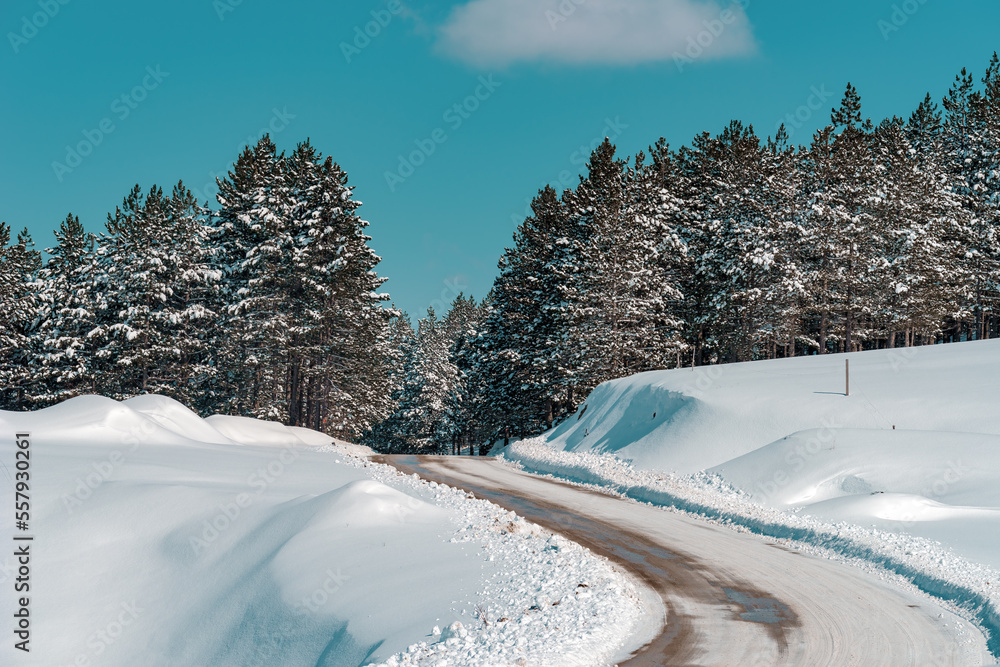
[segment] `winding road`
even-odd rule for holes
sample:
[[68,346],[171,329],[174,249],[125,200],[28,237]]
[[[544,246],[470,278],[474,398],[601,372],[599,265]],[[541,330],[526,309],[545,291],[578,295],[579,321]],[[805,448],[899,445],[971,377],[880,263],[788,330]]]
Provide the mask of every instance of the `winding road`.
[[619,564],[662,600],[662,611],[649,640],[619,664],[635,667],[671,665],[768,665],[945,666],[967,664],[981,654],[981,633],[967,621],[849,566],[797,552],[770,540],[744,534],[679,513],[627,501],[584,488],[524,473],[487,458],[386,456],[374,459],[428,480],[467,490],[568,538]]

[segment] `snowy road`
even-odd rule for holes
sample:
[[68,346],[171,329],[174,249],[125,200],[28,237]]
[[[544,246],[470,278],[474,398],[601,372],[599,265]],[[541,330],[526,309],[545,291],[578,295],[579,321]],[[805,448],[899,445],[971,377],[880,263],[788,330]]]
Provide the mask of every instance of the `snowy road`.
[[511,469],[490,459],[398,456],[377,458],[407,473],[465,489],[567,537],[620,564],[659,595],[667,611],[667,619],[657,619],[660,633],[621,664],[633,666],[680,665],[969,665],[963,646],[982,633],[962,619],[846,565],[805,555],[768,540],[742,534],[685,515],[627,501]]

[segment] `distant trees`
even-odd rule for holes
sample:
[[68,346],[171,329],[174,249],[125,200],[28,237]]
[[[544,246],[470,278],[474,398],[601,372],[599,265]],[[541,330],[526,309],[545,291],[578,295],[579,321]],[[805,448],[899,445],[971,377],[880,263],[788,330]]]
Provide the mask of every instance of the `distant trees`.
[[399,348],[398,363],[393,384],[391,414],[367,435],[367,441],[385,451],[396,452],[445,453],[479,440],[480,434],[473,420],[477,412],[474,403],[478,397],[477,388],[472,385],[469,373],[471,364],[469,344],[478,336],[477,324],[482,320],[483,304],[459,294],[445,317],[439,319],[432,308],[417,324],[414,332],[404,315],[396,324],[395,337]]

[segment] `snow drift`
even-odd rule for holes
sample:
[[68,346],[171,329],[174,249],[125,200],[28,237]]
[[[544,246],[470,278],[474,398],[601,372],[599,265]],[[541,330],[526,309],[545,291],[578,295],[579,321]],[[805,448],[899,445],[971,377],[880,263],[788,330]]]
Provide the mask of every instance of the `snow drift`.
[[[641,613],[630,581],[602,560],[499,509],[455,490],[423,482],[353,455],[365,451],[303,429],[233,417],[201,418],[170,399],[144,395],[121,403],[87,395],[36,413],[0,412],[0,498],[7,509],[12,503],[13,433],[31,433],[32,651],[27,660],[4,641],[0,663],[41,665],[360,665],[372,663],[549,664],[569,655],[575,665],[601,664],[617,653]],[[6,589],[16,572],[12,556],[0,556],[0,579]],[[574,594],[582,581],[595,593],[585,601]],[[4,535],[13,532],[11,512],[1,513]],[[539,590],[559,605],[538,607]],[[3,613],[11,614],[11,595],[3,595]],[[552,627],[574,627],[575,633],[553,633]]]
[[[797,432],[813,429],[838,428],[1000,434],[1000,385],[995,381],[1000,367],[1000,340],[799,358],[644,373],[599,385],[573,416],[547,435],[547,440],[567,451],[610,452],[633,461],[638,467],[690,473],[719,465]],[[845,360],[850,360],[851,396],[845,396]]]

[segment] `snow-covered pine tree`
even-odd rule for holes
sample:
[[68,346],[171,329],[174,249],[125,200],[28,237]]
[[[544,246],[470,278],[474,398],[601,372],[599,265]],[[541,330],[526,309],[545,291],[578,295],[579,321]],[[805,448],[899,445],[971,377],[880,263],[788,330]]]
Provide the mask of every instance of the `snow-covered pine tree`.
[[207,409],[214,412],[279,419],[283,415],[273,406],[283,399],[282,390],[285,375],[270,334],[282,324],[272,325],[269,318],[280,315],[280,298],[275,295],[280,252],[273,252],[268,240],[272,229],[280,225],[281,196],[279,185],[281,165],[276,148],[266,134],[254,145],[244,149],[226,178],[218,180],[217,244],[219,251],[216,261],[222,273],[218,303],[222,311],[221,322],[212,341],[218,372],[219,399]]
[[575,368],[574,382],[577,392],[587,392],[599,383],[657,366],[657,355],[646,355],[642,351],[661,334],[671,339],[671,332],[663,331],[663,299],[678,298],[679,292],[671,282],[669,273],[662,271],[664,261],[660,254],[667,248],[660,244],[673,236],[662,228],[663,216],[657,216],[656,194],[647,191],[648,181],[643,177],[645,157],[640,155],[633,168],[615,157],[616,147],[606,139],[590,156],[587,175],[573,192],[564,197],[572,233],[557,269],[562,277],[564,330],[574,335],[566,338],[566,356]]
[[95,364],[100,392],[120,400],[141,393],[163,393],[189,405],[195,405],[200,385],[210,384],[212,374],[204,328],[214,315],[205,308],[206,295],[218,274],[210,262],[206,213],[180,182],[169,197],[156,185],[145,196],[137,184],[113,214],[108,214],[107,233],[100,238],[93,293],[100,295],[96,309],[96,326],[88,335],[96,340]]
[[990,282],[987,287],[988,296],[981,327],[981,337],[986,338],[1000,336],[1000,55],[994,52],[983,79],[983,91],[976,97],[975,105],[979,128],[983,135],[981,143],[982,147],[983,172],[981,182],[984,213],[990,227],[994,252]]
[[560,413],[572,409],[572,376],[574,349],[564,322],[563,266],[574,265],[566,256],[574,249],[568,238],[572,233],[563,204],[551,186],[540,190],[532,203],[532,214],[516,230],[513,246],[506,249],[499,263],[500,272],[483,309],[478,335],[471,344],[475,351],[475,362],[468,361],[466,370],[476,391],[474,403],[478,422],[492,424],[494,432],[485,438],[520,436],[540,431]]
[[441,323],[449,350],[449,361],[455,370],[455,382],[447,401],[445,423],[441,433],[444,440],[440,444],[446,451],[450,446],[453,452],[467,443],[480,443],[483,436],[477,417],[479,393],[473,383],[472,365],[473,342],[478,336],[484,312],[483,307],[472,298],[459,293]]
[[479,360],[480,350],[478,346],[486,327],[486,323],[492,310],[492,304],[488,297],[477,303],[470,297],[468,301],[467,325],[464,332],[456,339],[452,354],[452,360],[459,372],[460,396],[461,405],[456,407],[458,430],[454,443],[454,447],[463,447],[467,444],[480,445],[493,442],[497,433],[495,426],[489,419],[485,408],[489,389],[488,383],[479,374]]
[[385,413],[362,436],[361,443],[379,451],[394,452],[404,451],[407,446],[401,430],[401,421],[392,419],[399,410],[403,394],[404,381],[407,375],[408,365],[412,359],[411,349],[413,345],[414,332],[408,313],[398,312],[389,323],[389,332],[381,341],[383,365],[381,378],[385,393],[384,397]]
[[418,321],[416,332],[405,350],[404,368],[405,376],[402,380],[397,411],[390,416],[385,427],[389,440],[386,447],[391,451],[400,451],[426,453],[444,453],[452,441],[452,434],[448,411],[458,380],[458,368],[451,362],[449,341],[443,321],[437,318],[433,308],[429,308],[426,317]]
[[[337,298],[338,248],[344,247],[346,230],[342,227],[339,185],[328,182],[325,175],[332,167],[332,161],[325,165],[308,141],[298,145],[291,155],[281,161],[279,224],[275,228],[275,238],[280,240],[271,248],[273,263],[277,270],[279,288],[273,296],[284,301],[270,323],[280,323],[282,345],[275,352],[287,363],[285,420],[292,425],[321,424],[329,405],[320,405],[335,387],[334,383],[327,384],[335,362],[347,363],[343,355],[331,348],[335,341],[327,337],[331,307]],[[350,418],[349,414],[335,416],[334,428],[339,432],[345,429]],[[348,399],[350,395],[342,395],[337,402]]]
[[698,261],[707,278],[712,328],[719,343],[723,361],[744,361],[772,356],[777,343],[785,343],[788,333],[775,329],[782,322],[795,294],[797,264],[794,260],[796,236],[791,211],[792,194],[783,147],[777,144],[772,147],[762,145],[751,128],[735,121],[714,141],[715,181],[712,200],[706,205],[709,228],[715,232],[707,237],[707,248]]
[[36,275],[41,263],[40,254],[35,250],[27,228],[19,233],[16,242],[11,245],[10,228],[5,222],[0,222],[0,409],[13,410],[23,410],[29,407],[29,399],[37,380],[33,363],[31,329],[37,317],[39,284],[36,280]]
[[[926,340],[935,340],[947,318],[955,314],[961,303],[962,282],[955,268],[960,254],[951,228],[962,212],[938,168],[936,156],[941,138],[935,131],[939,117],[933,107],[921,105],[911,119],[909,132],[901,119],[886,120],[880,125],[872,136],[880,198],[876,215],[886,229],[877,256],[880,261],[872,270],[876,288],[873,318],[880,339],[885,339],[887,347],[894,347],[901,332],[903,345],[911,344],[916,336]],[[923,150],[922,157],[911,145],[907,135],[917,137]]]
[[228,316],[221,335],[227,379],[250,389],[229,409],[239,414],[298,424],[303,406],[304,367],[312,357],[308,335],[319,326],[320,312],[306,303],[316,295],[306,293],[302,269],[310,264],[304,255],[310,240],[311,207],[319,190],[319,176],[305,151],[299,151],[293,168],[265,134],[254,147],[247,147],[238,159],[229,177],[219,182],[219,225]]
[[655,152],[649,163],[641,150],[624,174],[626,208],[620,223],[620,244],[626,281],[619,295],[622,321],[619,325],[619,344],[625,345],[619,373],[628,374],[676,366],[676,356],[681,347],[681,322],[675,306],[682,300],[678,270],[687,262],[686,247],[681,237],[683,202],[680,198],[677,184],[662,178],[664,172],[670,169],[669,147],[662,143],[650,149]]
[[192,193],[180,182],[173,187],[170,198],[165,201],[167,226],[162,230],[170,285],[169,297],[160,316],[162,330],[170,337],[170,343],[163,351],[165,360],[159,374],[162,385],[175,388],[170,395],[203,412],[205,404],[215,403],[218,369],[211,344],[214,329],[221,324],[217,296],[222,275],[216,259],[217,248],[213,244],[214,230],[211,212],[197,201]]
[[89,333],[96,345],[94,368],[98,381],[97,392],[120,400],[146,391],[150,372],[158,361],[152,353],[151,343],[158,335],[153,323],[155,309],[167,298],[165,270],[161,265],[162,249],[157,249],[154,260],[155,226],[163,224],[162,191],[154,186],[150,191],[150,212],[155,219],[147,218],[146,199],[140,187],[136,185],[113,214],[109,214],[106,233],[100,237],[94,283],[94,293],[100,296],[96,308],[95,328]]
[[645,358],[645,369],[676,367],[681,365],[682,354],[689,348],[682,337],[686,327],[683,318],[683,288],[685,277],[690,272],[692,260],[684,239],[690,216],[683,183],[684,176],[676,156],[664,139],[660,138],[649,150],[649,162],[638,160],[634,169],[638,179],[632,197],[639,233],[637,240],[642,246],[647,283],[645,288],[647,300],[646,327],[638,346]]
[[391,353],[385,344],[395,312],[382,306],[388,297],[378,291],[385,281],[374,271],[380,259],[368,245],[367,223],[355,213],[362,203],[355,200],[347,175],[331,158],[323,156],[306,140],[289,155],[280,154],[266,135],[256,145],[245,150],[226,179],[220,180],[218,227],[226,321],[216,344],[225,383],[243,388],[241,397],[230,399],[227,411],[307,426],[345,437],[355,437],[386,417],[390,408],[387,365]]
[[[572,275],[579,260],[574,256],[578,248],[572,241],[576,231],[563,200],[552,187],[547,186],[538,192],[531,205],[532,213],[521,225],[515,237],[515,243],[504,262],[503,278],[495,284],[492,306],[493,318],[502,318],[511,354],[502,355],[496,360],[507,373],[506,392],[497,397],[496,407],[511,416],[504,425],[506,438],[513,434],[519,437],[542,430],[577,407],[573,389],[576,382],[576,365],[575,332],[567,326],[567,313],[571,305],[563,288],[565,275]],[[511,410],[513,397],[520,397],[526,409],[522,411]]]
[[[963,68],[943,102],[945,114],[942,136],[942,149],[951,187],[966,212],[967,221],[958,231],[965,249],[962,268],[970,278],[971,297],[968,306],[972,313],[972,321],[965,324],[967,338],[978,339],[985,337],[986,324],[1000,295],[1000,218],[989,194],[991,185],[991,167],[995,167],[995,149],[991,148],[988,108],[992,105],[984,102],[983,94],[975,90],[973,76]],[[998,65],[991,65],[992,77]]]
[[57,245],[46,250],[50,257],[39,273],[40,282],[38,320],[32,335],[34,339],[34,359],[39,375],[39,386],[31,399],[35,406],[47,406],[80,394],[93,392],[95,383],[92,366],[94,347],[88,336],[97,322],[94,307],[93,280],[95,256],[95,237],[85,231],[77,216],[69,214],[55,233]]
[[487,298],[480,330],[471,343],[471,361],[466,372],[470,375],[469,384],[477,391],[474,405],[476,421],[490,425],[489,440],[508,433],[517,425],[525,422],[524,415],[535,411],[537,403],[520,390],[527,365],[521,363],[519,351],[514,347],[514,331],[524,326],[517,313],[512,293],[521,285],[512,278],[515,265],[507,263],[512,251],[508,248],[499,263],[501,273],[494,282],[494,287]]
[[624,163],[615,157],[616,147],[607,138],[592,154],[587,164],[587,174],[565,200],[572,229],[572,236],[559,266],[562,278],[564,309],[563,329],[574,333],[565,339],[563,357],[570,360],[566,366],[575,369],[574,382],[576,393],[585,394],[602,381],[624,375],[624,350],[621,344],[626,328],[627,297],[630,275],[625,246],[620,239],[630,232],[624,228],[627,205],[625,186]]
[[806,269],[804,261],[805,234],[803,224],[803,211],[801,207],[802,178],[799,155],[789,141],[787,130],[782,124],[768,144],[762,159],[764,208],[770,220],[764,232],[773,255],[769,255],[772,262],[772,284],[765,291],[770,332],[776,355],[780,352],[785,357],[796,357],[799,338],[804,331],[803,317],[805,313],[804,306],[808,301]]
[[284,162],[284,218],[289,221],[295,236],[292,281],[292,311],[296,314],[288,350],[290,367],[289,421],[355,438],[385,416],[388,405],[382,371],[386,359],[380,342],[388,335],[394,312],[381,306],[389,296],[378,291],[387,279],[378,276],[374,269],[381,260],[367,244],[371,239],[366,233],[367,223],[355,213],[362,203],[353,199],[347,175],[330,157],[323,157],[306,141]]
[[690,146],[683,146],[677,153],[679,180],[683,204],[682,232],[688,259],[679,285],[684,298],[679,307],[680,319],[683,323],[683,336],[690,353],[690,365],[698,366],[713,362],[717,349],[714,331],[715,312],[711,296],[719,290],[712,282],[718,277],[712,269],[709,253],[717,230],[713,212],[718,191],[718,180],[714,140],[707,131],[694,136]]
[[812,264],[809,270],[815,310],[820,322],[818,346],[820,354],[830,351],[828,344],[832,339],[840,351],[854,351],[869,337],[868,325],[872,312],[872,267],[878,260],[876,248],[883,244],[884,230],[873,213],[876,200],[874,165],[870,145],[871,121],[862,120],[860,98],[855,88],[848,84],[841,106],[833,110],[831,124],[816,134],[810,148],[809,201],[810,211],[806,221],[807,242],[811,248]]

